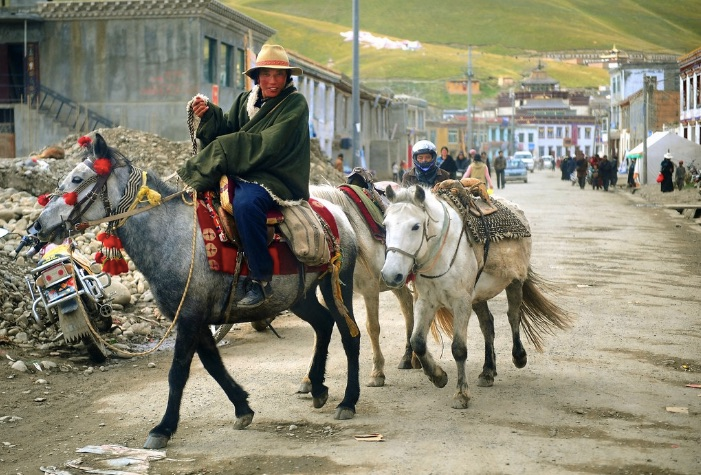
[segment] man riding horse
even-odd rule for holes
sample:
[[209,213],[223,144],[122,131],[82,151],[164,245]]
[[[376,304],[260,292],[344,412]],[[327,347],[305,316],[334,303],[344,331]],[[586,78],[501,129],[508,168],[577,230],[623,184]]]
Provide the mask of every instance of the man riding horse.
[[247,292],[237,304],[238,308],[254,308],[262,304],[272,293],[271,282],[273,270],[273,261],[268,250],[266,212],[277,206],[291,206],[309,198],[310,154],[310,140],[308,128],[309,109],[305,97],[298,93],[292,81],[292,75],[298,76],[304,73],[300,68],[290,66],[286,51],[279,45],[264,45],[257,58],[255,66],[244,72],[255,84],[251,91],[240,93],[227,114],[200,94],[192,102],[193,113],[201,119],[196,134],[203,147],[199,153],[190,159],[177,172],[186,184],[197,191],[218,190],[221,177],[226,175],[232,178],[234,188],[233,209],[242,248],[247,258],[251,281]]

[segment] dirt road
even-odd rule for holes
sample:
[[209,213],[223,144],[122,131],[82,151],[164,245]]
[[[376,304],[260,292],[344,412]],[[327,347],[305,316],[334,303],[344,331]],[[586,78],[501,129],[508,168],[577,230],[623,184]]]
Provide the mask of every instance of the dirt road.
[[[520,204],[533,226],[533,269],[558,285],[562,295],[555,301],[578,316],[573,330],[548,337],[546,352],[539,354],[528,344],[528,365],[522,369],[513,368],[505,296],[499,295],[491,306],[496,319],[498,375],[491,389],[476,386],[484,349],[476,318],[470,322],[468,367],[472,397],[468,410],[450,409],[456,374],[448,339],[430,344],[450,378],[447,387],[437,390],[419,370],[396,370],[402,347],[403,320],[393,296],[385,294],[381,303],[382,342],[387,364],[385,388],[363,388],[354,420],[333,421],[333,413],[344,388],[344,360],[338,337],[333,342],[328,373],[329,401],[320,411],[312,408],[311,398],[295,394],[309,359],[313,333],[303,322],[287,314],[274,322],[283,339],[242,326],[230,333],[221,349],[226,365],[248,392],[256,415],[250,428],[235,432],[233,408],[196,358],[183,402],[180,429],[168,446],[166,459],[151,462],[148,469],[121,468],[137,474],[305,474],[309,473],[374,474],[564,474],[701,474],[701,390],[685,386],[701,382],[701,233],[674,212],[657,208],[630,194],[581,190],[559,179],[559,172],[539,171],[529,176],[529,184],[509,184],[500,194]],[[77,447],[111,444],[140,448],[149,430],[160,420],[168,394],[167,373],[172,353],[167,349],[147,358],[115,361],[104,370],[84,371],[85,361],[63,361],[79,370],[19,375],[3,364],[0,371],[0,474],[34,474],[51,465],[74,475],[82,471],[63,465],[82,456],[82,466],[100,466],[100,456],[76,454]],[[361,382],[368,378],[371,357],[368,337],[362,336]],[[384,442],[358,442],[353,435],[381,433]],[[364,326],[365,316],[361,298],[354,302],[357,320]],[[0,348],[1,353],[13,354],[13,348]]]

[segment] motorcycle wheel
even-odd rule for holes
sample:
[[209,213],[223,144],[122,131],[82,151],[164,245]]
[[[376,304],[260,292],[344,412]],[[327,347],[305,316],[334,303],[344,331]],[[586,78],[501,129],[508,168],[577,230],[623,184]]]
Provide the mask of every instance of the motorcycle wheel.
[[225,324],[223,325],[210,325],[210,331],[211,331],[216,343],[219,343],[229,332],[232,328],[234,324]]
[[82,341],[85,346],[92,361],[96,363],[102,363],[106,361],[109,355],[108,351],[104,344],[96,339],[92,334],[82,337]]

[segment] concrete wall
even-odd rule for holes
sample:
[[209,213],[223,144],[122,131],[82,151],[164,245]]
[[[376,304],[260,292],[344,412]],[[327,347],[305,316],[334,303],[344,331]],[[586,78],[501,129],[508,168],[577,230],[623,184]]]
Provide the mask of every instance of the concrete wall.
[[26,105],[22,104],[14,104],[15,130],[15,144],[16,148],[15,153],[15,157],[24,157],[34,153],[37,153],[46,147],[56,144],[64,140],[67,135],[76,132],[61,125],[50,117],[46,115],[42,114]]

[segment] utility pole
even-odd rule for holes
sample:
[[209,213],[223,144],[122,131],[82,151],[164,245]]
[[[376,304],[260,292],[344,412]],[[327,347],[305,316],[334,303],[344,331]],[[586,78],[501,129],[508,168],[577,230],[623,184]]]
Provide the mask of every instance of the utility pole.
[[352,89],[352,105],[353,123],[352,158],[353,167],[361,166],[360,159],[360,113],[359,70],[359,0],[353,0],[352,6],[353,38],[353,45],[352,58],[353,66]]
[[511,117],[509,139],[509,144],[508,151],[510,157],[513,157],[516,151],[515,126],[515,102],[516,98],[515,95],[515,91],[512,87],[510,90],[510,94],[512,102],[512,112]]
[[645,74],[643,78],[643,148],[642,163],[640,173],[641,183],[645,185],[647,184],[647,174],[648,152],[647,142],[648,132],[648,111],[649,99],[648,95],[650,78]]
[[466,75],[467,73],[467,112],[466,116],[467,120],[466,137],[465,143],[466,149],[466,154],[472,148],[474,148],[472,142],[472,79],[473,75],[471,67],[471,44],[468,47],[468,61]]

